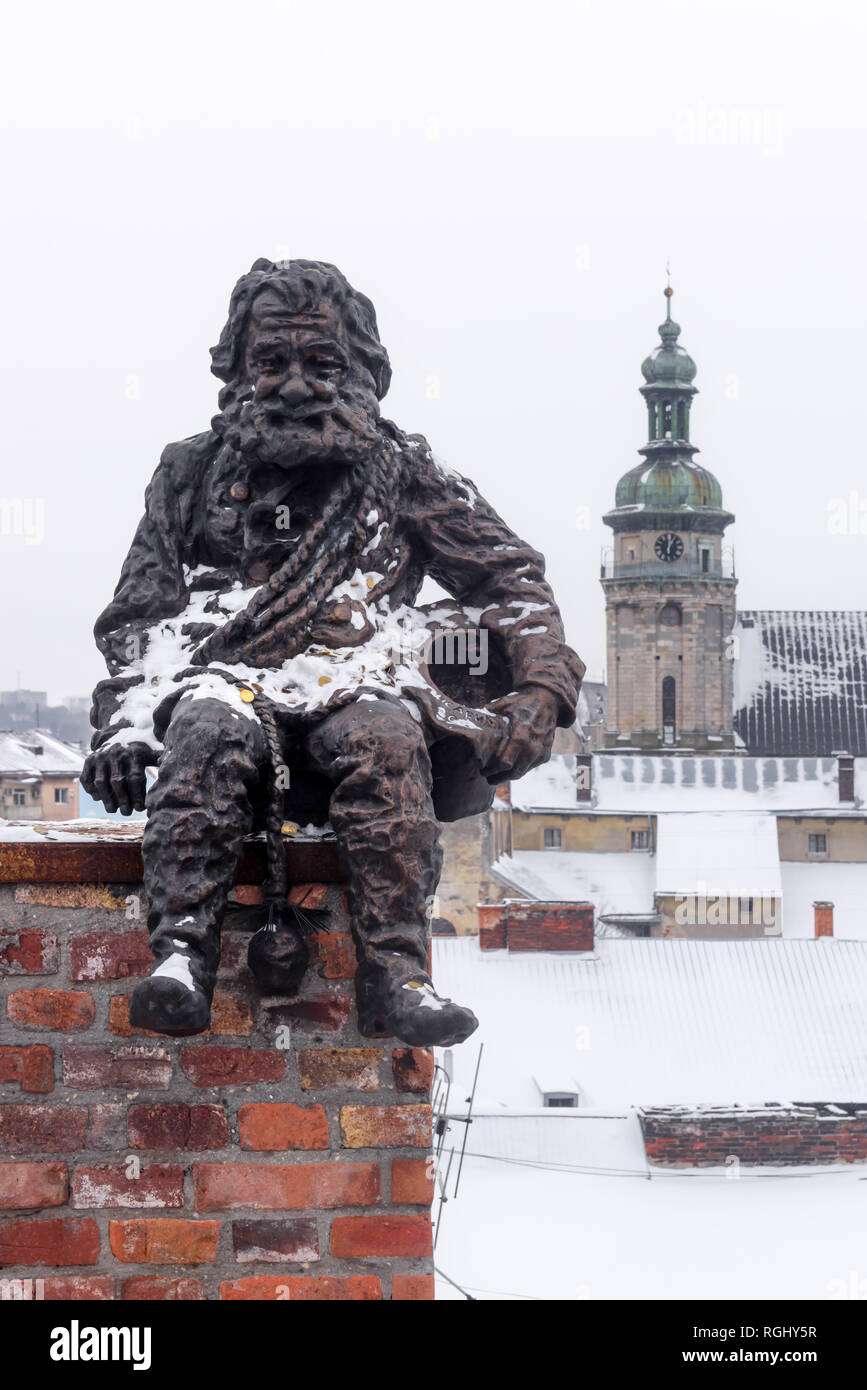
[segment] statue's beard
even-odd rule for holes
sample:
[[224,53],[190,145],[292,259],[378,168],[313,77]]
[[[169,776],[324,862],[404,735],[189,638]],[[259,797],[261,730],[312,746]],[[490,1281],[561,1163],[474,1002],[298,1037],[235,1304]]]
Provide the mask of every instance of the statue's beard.
[[213,422],[215,430],[250,462],[260,462],[287,469],[313,464],[351,465],[370,454],[381,442],[377,426],[378,414],[357,394],[347,393],[330,402],[312,402],[291,412],[269,401],[257,403],[248,399],[228,405]]

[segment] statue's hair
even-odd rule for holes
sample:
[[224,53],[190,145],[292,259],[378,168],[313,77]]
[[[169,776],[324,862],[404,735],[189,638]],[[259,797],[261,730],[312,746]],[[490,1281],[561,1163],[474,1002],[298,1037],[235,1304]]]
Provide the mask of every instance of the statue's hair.
[[299,259],[274,262],[261,258],[236,283],[230,301],[228,318],[217,345],[211,349],[212,372],[229,386],[220,396],[221,408],[236,395],[249,316],[255,297],[266,289],[283,296],[293,309],[303,312],[325,303],[333,304],[343,320],[352,354],[371,373],[377,398],[383,399],[392,380],[388,354],[380,342],[374,306],[367,297],[354,289],[339,270],[329,263]]

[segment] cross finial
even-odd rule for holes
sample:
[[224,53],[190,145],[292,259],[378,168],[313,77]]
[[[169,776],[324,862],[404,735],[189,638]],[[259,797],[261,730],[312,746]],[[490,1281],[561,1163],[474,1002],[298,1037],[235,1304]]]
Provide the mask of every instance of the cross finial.
[[671,321],[671,298],[674,292],[671,286],[670,273],[670,260],[667,259],[666,266],[666,272],[667,282],[664,294],[667,300],[667,308],[666,317],[667,321]]

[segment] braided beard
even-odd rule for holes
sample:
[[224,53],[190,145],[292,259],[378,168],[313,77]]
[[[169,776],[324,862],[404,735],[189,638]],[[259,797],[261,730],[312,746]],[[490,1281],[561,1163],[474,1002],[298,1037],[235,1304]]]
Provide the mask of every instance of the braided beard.
[[[258,590],[244,609],[206,639],[191,659],[196,666],[218,661],[256,665],[280,665],[303,649],[307,632],[334,588],[362,567],[364,548],[385,522],[379,545],[387,551],[403,479],[404,451],[381,431],[377,435],[377,446],[343,473],[323,507],[322,515],[299,540],[291,555]],[[402,567],[398,563],[367,596],[371,602],[390,592]]]

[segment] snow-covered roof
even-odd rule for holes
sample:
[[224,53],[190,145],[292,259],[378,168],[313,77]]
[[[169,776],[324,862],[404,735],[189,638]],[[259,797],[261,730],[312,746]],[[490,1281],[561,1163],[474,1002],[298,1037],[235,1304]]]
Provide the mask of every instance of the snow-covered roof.
[[481,950],[475,937],[433,939],[434,978],[439,992],[472,1006],[481,1024],[469,1045],[453,1049],[454,1095],[468,1094],[480,1042],[485,1043],[477,1093],[478,1106],[500,1112],[538,1108],[539,1097],[533,1074],[567,1071],[581,1086],[583,1107],[598,1109],[667,1103],[738,1104],[810,1100],[863,1101],[867,1091],[867,941],[768,939],[749,940],[635,939],[597,940],[593,953],[523,953]]
[[[778,811],[832,810],[837,816],[852,808],[839,802],[837,758],[825,757],[678,756],[605,753],[592,756],[591,800],[577,801],[577,762],[575,754],[558,754],[511,785],[512,808],[521,812],[544,811],[580,813],[631,813],[650,814],[662,811]],[[856,801],[867,801],[867,758],[856,759]]]
[[15,732],[0,731],[0,774],[35,774],[40,776],[53,775],[79,775],[85,756],[76,748],[41,730],[28,730]]
[[738,613],[734,631],[736,640],[734,668],[734,726],[752,754],[832,754],[867,755],[867,611],[801,611],[751,610]]
[[778,898],[782,891],[776,818],[772,813],[714,812],[684,814],[666,812],[657,818],[656,891],[661,894],[694,894],[714,896],[746,896]]
[[530,851],[523,850],[501,856],[492,866],[492,871],[499,881],[533,899],[571,902],[588,901],[594,905],[597,918],[611,913],[626,914],[647,914],[653,912],[653,897],[656,882],[655,859],[645,852],[584,852],[549,850]]

